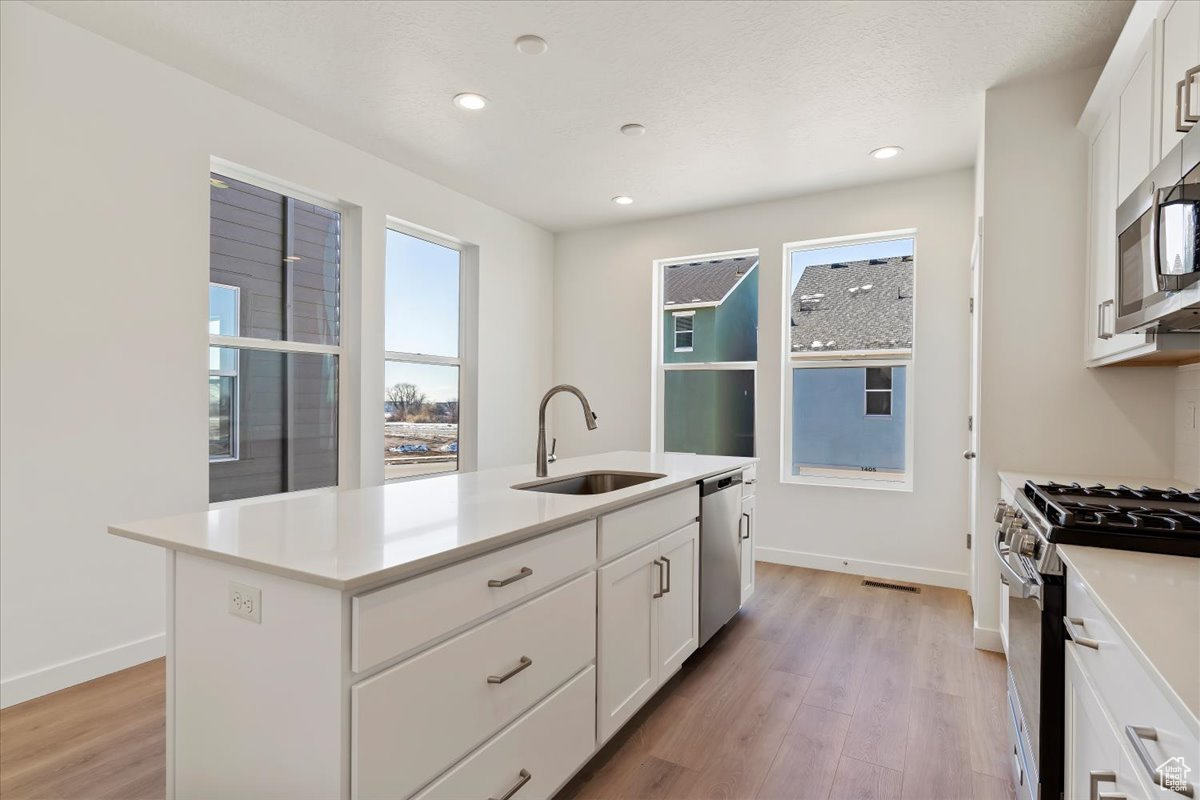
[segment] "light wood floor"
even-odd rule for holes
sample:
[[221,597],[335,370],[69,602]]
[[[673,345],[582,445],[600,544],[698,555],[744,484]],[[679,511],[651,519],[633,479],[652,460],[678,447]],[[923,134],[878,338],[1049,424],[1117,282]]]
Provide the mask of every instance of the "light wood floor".
[[[972,649],[970,605],[964,592],[924,586],[920,595],[862,587],[860,577],[759,563],[757,595],[559,795],[564,800],[677,798],[681,800],[791,798],[950,800],[1011,798],[1004,730],[1004,665],[1001,656]],[[159,660],[0,711],[0,795],[6,800],[33,798],[162,798],[164,787],[164,672]]]
[[767,798],[857,800],[954,800],[1011,798],[1005,731],[1005,669],[1002,656],[972,648],[972,615],[966,593],[929,586],[914,594],[861,586],[862,577],[759,563],[755,597],[560,793],[560,800],[606,798],[702,800]]

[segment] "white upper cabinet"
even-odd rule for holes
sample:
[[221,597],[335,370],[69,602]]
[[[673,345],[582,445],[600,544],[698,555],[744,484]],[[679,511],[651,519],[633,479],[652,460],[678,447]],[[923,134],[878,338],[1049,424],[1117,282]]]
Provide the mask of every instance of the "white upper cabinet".
[[1154,89],[1154,60],[1153,55],[1154,33],[1152,28],[1146,32],[1140,48],[1134,58],[1135,67],[1119,96],[1118,192],[1118,204],[1130,195],[1133,191],[1147,176],[1154,165],[1154,132],[1155,128],[1153,111]]
[[[1181,140],[1183,134],[1176,130],[1177,84],[1184,79],[1187,71],[1200,64],[1200,0],[1174,0],[1162,15],[1161,44],[1161,117],[1161,153],[1165,154]],[[1195,113],[1200,113],[1200,91],[1194,83],[1189,89],[1191,107]]]

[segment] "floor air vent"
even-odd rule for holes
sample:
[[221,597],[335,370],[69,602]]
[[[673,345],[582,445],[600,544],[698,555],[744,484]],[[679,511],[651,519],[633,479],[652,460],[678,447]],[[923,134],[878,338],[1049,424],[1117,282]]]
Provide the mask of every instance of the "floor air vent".
[[920,593],[921,589],[916,586],[903,585],[867,579],[863,579],[862,584],[864,586],[893,590],[911,593]]

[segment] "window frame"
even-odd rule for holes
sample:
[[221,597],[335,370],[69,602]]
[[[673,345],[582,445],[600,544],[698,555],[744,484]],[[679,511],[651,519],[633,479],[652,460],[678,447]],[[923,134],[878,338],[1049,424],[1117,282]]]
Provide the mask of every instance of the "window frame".
[[[892,366],[885,367],[870,367],[864,369],[864,417],[879,417],[890,418],[893,416],[894,402],[893,392],[894,386],[893,381]],[[885,389],[871,388],[867,385],[867,374],[866,369],[873,369],[888,369],[888,388]],[[888,409],[887,413],[874,413],[870,411],[869,400],[871,394],[888,394]]]
[[[230,455],[208,456],[209,463],[219,463],[239,461],[240,457],[239,453],[241,436],[239,428],[240,420],[240,367],[231,370],[221,369],[212,370],[211,363],[208,373],[209,379],[226,377],[231,378],[233,387],[231,403],[231,414]],[[210,280],[208,284],[210,288],[215,287],[232,290],[234,294],[234,314],[240,331],[241,295],[241,287],[225,284]]]
[[[761,421],[758,416],[760,387],[758,366],[761,359],[755,361],[687,362],[668,363],[664,360],[665,346],[662,316],[665,309],[663,286],[665,271],[671,265],[703,261],[750,257],[760,259],[757,267],[761,268],[761,253],[757,247],[737,250],[706,253],[652,260],[652,287],[650,302],[651,324],[651,419],[650,442],[651,451],[658,454],[665,453],[665,384],[666,372],[674,370],[690,370],[713,371],[724,370],[753,372],[755,400],[755,453],[759,453],[758,438]],[[712,304],[696,304],[696,308],[720,305]],[[695,308],[672,313],[694,313]],[[761,309],[760,305],[760,326],[761,330]]]
[[[215,173],[310,204],[317,205],[340,214],[341,244],[339,267],[338,318],[338,345],[326,345],[251,337],[208,334],[208,347],[266,351],[283,353],[320,354],[334,356],[337,364],[337,482],[331,486],[288,491],[264,495],[209,502],[210,510],[266,501],[283,497],[296,497],[332,493],[345,487],[349,476],[359,474],[353,459],[351,437],[345,434],[352,428],[346,422],[354,420],[358,393],[345,379],[350,370],[351,351],[346,339],[358,336],[346,332],[357,330],[356,306],[347,300],[348,294],[358,286],[358,265],[356,240],[360,233],[359,228],[354,224],[356,207],[331,196],[325,196],[218,157],[211,157],[205,178]],[[238,314],[241,309],[239,292]]]
[[[916,227],[871,233],[787,242],[782,247],[781,294],[781,357],[780,428],[783,434],[780,450],[780,483],[784,484],[907,492],[914,491],[915,402],[918,294],[916,290],[919,238]],[[816,352],[793,352],[791,348],[791,282],[793,253],[849,245],[880,243],[911,238],[913,254],[913,345],[910,349]],[[864,472],[851,476],[841,469],[806,468],[798,474],[793,474],[793,418],[793,369],[889,367],[905,366],[905,470],[899,477],[882,477],[893,474]],[[875,419],[894,419],[894,383],[891,415],[863,415]],[[866,408],[865,370],[864,372],[864,413]]]
[[[458,446],[455,469],[410,476],[387,477],[386,468],[381,459],[383,485],[466,473],[475,470],[474,388],[475,384],[474,345],[475,322],[474,317],[476,248],[461,240],[417,225],[389,217],[386,222],[385,231],[391,231],[456,251],[459,255],[458,315],[458,357],[451,357],[387,350],[383,343],[383,376],[388,363],[396,363],[452,367],[458,368]],[[381,335],[386,338],[387,307],[386,302],[386,267],[385,263]],[[381,383],[386,390],[386,377]]]
[[[673,352],[693,352],[695,332],[694,326],[695,320],[695,310],[686,311],[672,312],[673,332]],[[680,331],[678,323],[680,318],[687,318],[691,319],[692,328],[687,331]],[[685,347],[679,347],[679,337],[682,332],[689,336],[689,346]]]

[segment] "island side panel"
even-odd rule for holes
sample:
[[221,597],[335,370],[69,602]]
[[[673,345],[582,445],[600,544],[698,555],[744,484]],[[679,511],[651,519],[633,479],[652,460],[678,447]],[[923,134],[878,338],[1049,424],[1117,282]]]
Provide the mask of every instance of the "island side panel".
[[[343,759],[345,699],[343,688],[343,604],[341,592],[184,553],[176,553],[174,578],[173,693],[173,782],[176,798],[207,800],[216,797],[292,798],[347,798],[348,782]],[[261,590],[261,624],[229,613],[230,580]]]

